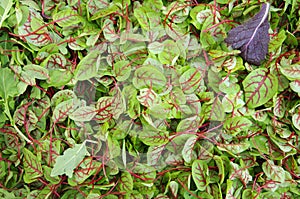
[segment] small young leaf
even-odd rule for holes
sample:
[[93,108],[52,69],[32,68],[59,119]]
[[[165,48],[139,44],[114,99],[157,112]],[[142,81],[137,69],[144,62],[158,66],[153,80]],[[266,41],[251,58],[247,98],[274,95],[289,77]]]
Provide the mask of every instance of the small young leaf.
[[249,108],[255,108],[260,106],[266,103],[267,102],[276,94],[278,86],[278,79],[266,69],[264,68],[258,68],[250,73],[244,80],[242,83],[244,88],[245,94],[245,101]]
[[15,81],[14,80],[14,75],[9,68],[0,68],[0,97],[4,99],[5,100],[7,100],[9,96],[13,97],[14,96],[17,94],[18,94],[17,82]]
[[284,169],[280,166],[275,165],[273,161],[272,160],[268,160],[262,164],[262,168],[265,174],[268,178],[278,182],[283,183],[285,180],[285,174]]
[[37,156],[35,156],[32,152],[25,148],[24,149],[23,151],[24,155],[24,166],[25,172],[24,179],[25,183],[31,183],[37,180],[37,178],[43,176],[43,172],[41,164],[41,160],[39,160]]
[[74,169],[75,169],[88,153],[87,149],[86,148],[86,142],[81,143],[83,144],[74,144],[76,145],[72,148],[67,148],[69,149],[65,150],[63,155],[58,156],[56,159],[56,163],[55,163],[51,173],[51,177],[54,177],[60,175],[65,174],[69,177],[72,178]]
[[264,60],[266,55],[268,52],[268,45],[270,40],[268,32],[270,26],[268,21],[268,17],[270,6],[269,2],[262,5],[261,11],[248,21],[243,24],[238,26],[234,28],[228,33],[228,37],[225,40],[225,42],[232,46],[235,49],[241,49],[241,55],[245,61],[251,64],[258,65]]
[[66,9],[54,14],[53,19],[58,25],[62,27],[66,27],[71,26],[77,24],[81,22],[81,19],[75,10],[67,9]]
[[94,77],[97,76],[98,69],[100,65],[99,52],[97,51],[92,51],[83,58],[79,63],[74,73],[75,73],[75,79],[82,81],[83,80],[89,80],[89,79]]
[[205,190],[208,185],[210,181],[210,179],[208,167],[207,162],[202,160],[195,160],[192,165],[192,176],[198,190],[203,191]]

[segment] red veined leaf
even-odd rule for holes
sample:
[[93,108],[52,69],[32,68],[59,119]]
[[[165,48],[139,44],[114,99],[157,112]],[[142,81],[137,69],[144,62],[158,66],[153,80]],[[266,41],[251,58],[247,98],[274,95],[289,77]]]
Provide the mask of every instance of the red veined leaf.
[[245,99],[246,103],[249,108],[255,108],[260,106],[264,104],[270,100],[275,94],[277,92],[278,86],[278,79],[265,68],[258,68],[250,73],[244,80],[242,83],[244,88],[245,94]]
[[42,26],[41,25],[40,30],[36,31],[32,30],[31,26],[31,22],[33,18],[37,18],[35,19],[38,20],[43,21],[43,20],[38,12],[33,9],[29,9],[29,14],[27,19],[25,22],[25,23],[18,27],[18,32],[21,37],[25,38],[27,42],[39,47],[44,46],[48,44],[52,41],[52,39],[46,28],[45,28]]
[[151,89],[145,88],[140,90],[140,94],[137,96],[137,100],[144,106],[147,107],[151,107],[155,105],[160,103],[161,102],[160,97]]
[[30,151],[28,149],[24,148],[23,150],[24,156],[24,165],[25,173],[23,177],[25,182],[27,183],[31,183],[35,181],[40,177],[43,176],[43,172],[41,164],[41,159],[36,156]]
[[284,63],[284,65],[280,67],[280,70],[282,74],[290,80],[299,80],[300,78],[300,64],[293,64],[285,65]]
[[54,94],[51,99],[51,106],[54,107],[61,103],[61,102],[76,98],[76,96],[74,92],[74,91],[68,89],[64,89],[64,90],[59,91]]
[[169,133],[168,131],[160,130],[155,130],[152,128],[143,128],[143,131],[141,132],[139,132],[139,137],[142,142],[149,146],[157,146],[162,145],[167,143],[169,139],[168,140]]
[[194,183],[195,181],[196,186],[199,191],[204,191],[209,184],[210,179],[208,165],[207,167],[207,162],[202,160],[195,160],[192,165],[192,176]]
[[282,183],[285,181],[285,173],[284,169],[280,166],[275,165],[273,161],[272,160],[268,160],[262,164],[262,168],[264,172],[264,173],[269,179]]
[[133,190],[133,179],[131,174],[127,171],[122,171],[121,178],[119,180],[119,185],[118,183],[119,189],[120,191],[129,192]]
[[32,64],[28,64],[30,65],[25,65],[23,68],[24,71],[32,77],[43,80],[49,79],[49,74],[48,70],[38,65]]
[[274,115],[280,118],[281,118],[285,115],[286,109],[286,104],[284,98],[284,96],[283,95],[279,95],[279,96],[275,98],[274,106],[273,111]]
[[101,163],[96,161],[91,158],[93,157],[88,157],[82,161],[74,171],[74,174],[72,178],[68,178],[68,183],[72,186],[76,186],[85,182],[85,180],[96,173],[99,167],[101,167]]
[[247,130],[252,124],[252,122],[248,119],[245,117],[241,116],[237,116],[237,117],[230,118],[225,121],[224,123],[224,127],[226,131],[234,136],[243,131]]
[[198,89],[201,83],[202,77],[201,73],[195,68],[192,68],[183,73],[179,79],[180,84],[183,91],[188,94],[192,93],[197,89]]
[[153,66],[143,66],[135,70],[133,80],[133,84],[137,89],[148,88],[146,87],[153,89],[153,90],[157,90],[161,89],[165,86],[167,81],[165,76],[157,69]]
[[138,7],[140,8],[134,9],[134,15],[138,21],[142,29],[149,30],[150,30],[150,26],[147,15],[146,16],[146,12],[147,12],[145,8],[142,7]]
[[117,80],[120,81],[124,81],[129,78],[129,77],[131,73],[131,69],[130,62],[128,61],[123,60],[116,62],[113,66],[114,72]]
[[82,20],[80,16],[78,15],[76,11],[69,8],[70,9],[67,9],[60,11],[57,13],[53,15],[53,20],[56,21],[57,24],[62,27],[66,27],[74,25],[80,23]]
[[300,80],[296,80],[289,83],[291,89],[299,94],[297,95],[300,95]]
[[93,51],[89,53],[79,62],[79,63],[76,68],[75,73],[74,71],[75,77],[76,79],[81,81],[84,80],[89,80],[89,79],[97,76],[99,65],[100,67],[100,55],[98,51]]
[[113,42],[119,38],[120,37],[119,34],[117,34],[114,28],[114,23],[113,21],[109,19],[105,19],[103,26],[103,32],[105,39],[106,39],[111,42]]
[[300,108],[297,108],[296,111],[292,116],[292,121],[294,126],[299,130],[300,130]]
[[158,166],[158,165],[160,162],[162,158],[163,153],[165,150],[165,145],[162,145],[158,146],[151,146],[148,148],[147,157],[147,161],[148,165],[153,166]]
[[47,69],[66,69],[67,64],[67,60],[66,60],[65,56],[59,53],[53,53],[55,54],[50,54],[42,63],[41,65],[45,67]]
[[246,150],[250,147],[250,143],[247,141],[241,141],[238,143],[221,144],[220,143],[217,147],[222,151],[225,151],[232,154],[238,154]]
[[250,174],[248,169],[247,168],[243,168],[239,165],[235,163],[231,162],[230,163],[231,169],[232,169],[230,173],[230,177],[229,175],[230,180],[238,179],[246,186],[251,180],[252,182],[252,176]]
[[187,162],[189,163],[196,158],[196,154],[194,150],[194,147],[197,141],[198,141],[198,137],[195,135],[191,135],[191,136],[184,144],[184,146],[182,152],[182,156],[186,163]]
[[73,121],[78,121],[82,122],[91,121],[96,114],[97,113],[95,108],[91,106],[83,106],[85,107],[80,107],[72,113],[69,115],[70,119],[75,120]]
[[[107,5],[105,6],[101,9],[95,12],[91,18],[91,20],[95,20],[101,18],[102,18],[111,14],[118,11],[119,9],[119,7],[114,4],[112,4],[109,6]],[[97,4],[99,4],[98,2]]]
[[78,106],[80,105],[80,101],[79,100],[75,98],[76,99],[72,99],[65,101],[64,101],[60,103],[54,108],[53,112],[52,119],[55,123],[59,122],[63,122],[71,113],[75,111]]

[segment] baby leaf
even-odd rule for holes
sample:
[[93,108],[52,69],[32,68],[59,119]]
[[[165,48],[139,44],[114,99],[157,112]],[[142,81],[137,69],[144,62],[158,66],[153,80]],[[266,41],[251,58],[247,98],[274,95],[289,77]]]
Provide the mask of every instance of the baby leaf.
[[43,176],[43,172],[41,164],[39,158],[32,153],[32,152],[25,148],[24,148],[23,154],[24,152],[24,167],[25,171],[24,180],[26,183],[30,183],[36,181],[38,177],[39,177]]
[[56,159],[56,163],[55,163],[51,173],[51,177],[54,177],[60,175],[65,174],[69,177],[72,178],[73,174],[73,171],[79,164],[88,153],[87,149],[86,148],[85,142],[81,143],[83,144],[75,144],[75,147],[65,150],[63,155],[58,156]]
[[195,160],[192,165],[192,176],[194,181],[196,185],[198,190],[203,191],[204,191],[209,183],[210,180],[208,166],[206,162],[202,160]]
[[266,55],[268,52],[268,45],[270,40],[268,32],[270,26],[268,20],[268,15],[270,7],[270,3],[266,3],[262,5],[261,11],[248,21],[243,24],[238,26],[234,28],[228,33],[228,37],[225,40],[226,43],[230,45],[235,49],[241,50],[241,55],[245,61],[251,64],[258,65],[264,60]]
[[18,82],[14,81],[14,76],[10,69],[6,68],[0,68],[0,97],[6,100],[9,96],[13,97],[14,96],[18,93],[17,88],[17,83]]
[[267,69],[263,68],[259,68],[251,72],[245,79],[242,84],[243,84],[245,93],[245,101],[249,108],[255,108],[264,104],[268,101],[274,96],[277,91],[278,85],[278,80],[274,75],[269,73]]

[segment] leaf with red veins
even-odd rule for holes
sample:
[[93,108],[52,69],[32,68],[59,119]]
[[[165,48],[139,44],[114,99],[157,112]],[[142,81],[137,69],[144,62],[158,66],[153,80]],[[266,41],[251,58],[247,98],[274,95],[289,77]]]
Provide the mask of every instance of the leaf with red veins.
[[276,97],[274,104],[274,108],[273,111],[274,115],[280,118],[281,118],[285,115],[286,109],[286,103],[284,99],[284,96],[282,95],[278,95],[280,96]]
[[39,13],[32,9],[31,8],[27,19],[24,24],[18,27],[18,33],[21,38],[23,38],[29,43],[39,47],[44,46],[48,44],[52,41],[52,39],[46,28],[45,28],[42,26],[39,28],[35,30],[32,29],[32,19],[34,18],[37,20],[43,21],[43,20]]
[[47,58],[41,65],[48,69],[66,69],[67,61],[64,55],[63,55],[59,53],[55,53],[53,54],[52,54],[48,57]]
[[40,177],[43,176],[43,172],[41,164],[41,160],[30,151],[28,149],[24,148],[23,150],[24,156],[24,160],[23,158],[24,164],[25,173],[23,178],[24,178],[25,183],[31,183],[35,181]]
[[278,88],[278,78],[272,74],[265,68],[258,68],[250,73],[244,80],[242,83],[244,88],[246,105],[250,108],[255,108],[260,106],[264,104],[270,100],[276,93]]
[[160,100],[159,96],[151,89],[145,88],[146,89],[142,89],[141,88],[140,93],[137,97],[137,99],[143,106],[147,107],[151,107],[156,104],[159,104]]

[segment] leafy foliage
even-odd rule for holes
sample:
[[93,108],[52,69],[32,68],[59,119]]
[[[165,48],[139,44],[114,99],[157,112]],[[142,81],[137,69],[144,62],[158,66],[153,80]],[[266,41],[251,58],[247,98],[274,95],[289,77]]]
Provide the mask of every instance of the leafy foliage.
[[[300,198],[299,180],[300,176],[299,140],[300,130],[300,63],[298,46],[300,34],[300,4],[298,0],[264,2],[256,1],[183,1],[147,0],[141,1],[119,0],[13,1],[0,1],[0,198],[129,198]],[[233,32],[240,29],[238,37],[249,33],[250,37],[239,46],[228,41],[237,36]],[[251,58],[249,49],[256,46],[261,36],[267,44]],[[234,50],[226,44],[231,44]]]

